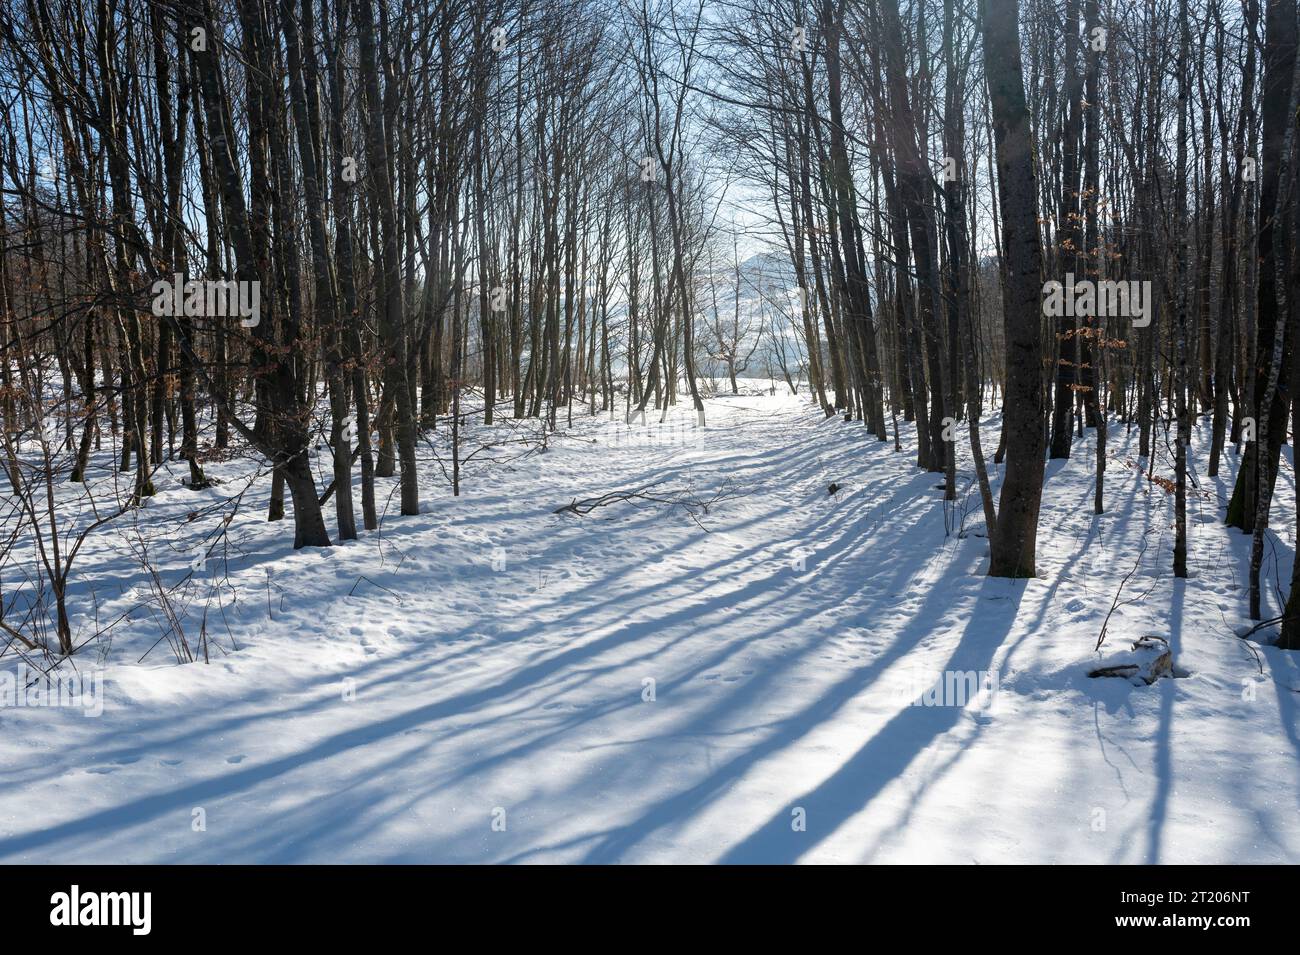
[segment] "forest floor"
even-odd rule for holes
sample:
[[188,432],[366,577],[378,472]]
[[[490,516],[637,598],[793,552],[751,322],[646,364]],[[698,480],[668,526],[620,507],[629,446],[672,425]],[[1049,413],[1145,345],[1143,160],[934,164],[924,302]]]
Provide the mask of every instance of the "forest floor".
[[[1272,863],[1300,861],[1300,656],[1244,639],[1249,539],[1220,523],[1237,459],[1207,480],[1197,432],[1198,489],[1190,495],[1191,578],[1172,578],[1173,496],[1138,469],[1137,436],[1112,425],[1105,515],[1092,515],[1093,431],[1077,442],[1070,460],[1048,462],[1036,579],[988,579],[984,523],[967,456],[961,462],[959,507],[946,513],[938,475],[917,471],[911,427],[902,423],[903,454],[857,425],[823,418],[804,398],[755,392],[707,401],[708,428],[696,429],[686,404],[653,437],[576,411],[544,454],[525,454],[535,423],[470,427],[461,497],[450,495],[446,435],[422,446],[422,514],[399,518],[391,479],[378,482],[382,529],[326,550],[290,550],[287,525],[263,521],[268,479],[256,478],[215,553],[185,585],[194,544],[213,535],[251,472],[247,460],[209,467],[224,483],[201,493],[181,487],[184,463],[169,463],[152,502],[92,535],[78,561],[73,598],[81,672],[103,674],[103,714],[92,718],[74,708],[0,708],[0,862],[641,862]],[[1103,622],[1123,582],[1104,652],[1154,633],[1170,642],[1177,676],[1147,685],[1087,677]],[[1270,609],[1288,584],[1295,541],[1294,474],[1287,448],[1265,568]],[[715,502],[704,508],[636,500],[556,515],[571,500],[653,485],[650,496]],[[924,696],[930,683],[952,674],[978,674],[987,691],[964,705]],[[165,590],[181,629],[162,642]],[[1155,476],[1173,477],[1163,438]],[[996,447],[997,419],[988,420],[984,447]],[[150,552],[154,585],[137,553]],[[102,467],[95,488],[115,481]],[[11,652],[0,668],[21,671]]]

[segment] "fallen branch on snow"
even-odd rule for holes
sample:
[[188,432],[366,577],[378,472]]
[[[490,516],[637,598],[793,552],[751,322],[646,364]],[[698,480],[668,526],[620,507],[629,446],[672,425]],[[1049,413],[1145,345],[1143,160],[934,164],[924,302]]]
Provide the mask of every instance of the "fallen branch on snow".
[[596,497],[579,500],[575,498],[570,503],[554,509],[553,514],[569,513],[584,515],[598,508],[621,502],[642,501],[684,508],[698,524],[697,513],[708,514],[711,507],[721,501],[738,494],[729,481],[724,481],[723,485],[709,499],[703,499],[688,491],[667,491],[651,493],[653,489],[660,486],[663,482],[656,482],[636,489],[615,491]]

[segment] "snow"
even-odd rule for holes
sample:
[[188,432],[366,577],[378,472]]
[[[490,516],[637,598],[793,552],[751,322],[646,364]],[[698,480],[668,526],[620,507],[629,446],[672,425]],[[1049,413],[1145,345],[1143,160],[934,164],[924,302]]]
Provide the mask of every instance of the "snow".
[[[543,454],[525,455],[535,421],[469,427],[461,497],[450,496],[446,434],[421,446],[422,514],[398,517],[391,479],[378,482],[382,528],[327,550],[289,550],[285,526],[263,522],[267,479],[239,458],[207,467],[223,484],[197,493],[181,487],[184,463],[170,463],[155,501],[91,535],[73,578],[79,642],[116,615],[128,615],[74,658],[83,674],[102,667],[103,714],[92,719],[76,708],[0,708],[0,862],[636,862],[1275,863],[1299,861],[1300,657],[1236,635],[1245,628],[1249,539],[1219,523],[1238,458],[1191,496],[1191,578],[1172,578],[1173,498],[1138,469],[1137,438],[1112,421],[1105,515],[1092,515],[1093,432],[1077,443],[1070,461],[1048,463],[1036,580],[989,579],[982,513],[963,436],[957,534],[946,535],[940,476],[916,470],[912,426],[900,423],[904,453],[797,397],[755,388],[709,400],[702,431],[684,400],[652,442],[580,407]],[[160,637],[164,610],[127,542],[146,538],[193,649],[206,607],[209,662],[180,665]],[[1085,674],[1147,633],[1169,641],[1177,675],[1147,686]],[[1287,450],[1265,568],[1268,614],[1288,587],[1294,540],[1294,476]],[[616,503],[582,516],[552,513],[563,503],[656,483],[656,490],[706,497],[733,490],[703,513],[647,502]],[[185,585],[194,544],[213,535],[248,480],[254,482],[211,560]],[[926,690],[952,674],[973,675],[985,692],[961,706]],[[1122,578],[1139,563],[1113,616],[1101,654],[1093,648]],[[997,418],[984,421],[985,448],[996,447]],[[1173,473],[1162,438],[1156,475]],[[101,469],[97,494],[114,481]],[[0,667],[22,670],[11,652]]]

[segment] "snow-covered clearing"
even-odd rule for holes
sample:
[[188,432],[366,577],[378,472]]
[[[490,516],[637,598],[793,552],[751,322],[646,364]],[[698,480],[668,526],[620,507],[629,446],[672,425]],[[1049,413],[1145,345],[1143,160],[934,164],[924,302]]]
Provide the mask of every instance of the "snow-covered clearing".
[[[138,662],[162,631],[141,567],[123,544],[138,528],[174,538],[154,548],[163,580],[188,574],[187,546],[216,527],[216,515],[185,524],[185,514],[238,492],[233,462],[222,486],[197,494],[178,486],[185,466],[173,462],[150,506],[94,535],[77,577],[81,634],[89,632],[88,587],[96,591],[100,621],[134,607],[129,620],[77,657],[84,672],[104,658],[104,712],[96,719],[70,708],[0,709],[0,860],[8,862],[1300,862],[1300,657],[1237,638],[1244,626],[1247,538],[1219,524],[1232,474],[1207,482],[1193,499],[1192,579],[1171,577],[1172,498],[1136,469],[1136,444],[1113,426],[1106,515],[1092,516],[1092,432],[1067,462],[1049,462],[1035,580],[988,579],[979,493],[970,489],[964,537],[946,536],[940,477],[915,470],[910,425],[902,425],[904,454],[841,419],[826,420],[801,397],[755,394],[709,400],[707,430],[693,431],[685,404],[656,444],[628,440],[619,424],[583,415],[540,456],[489,465],[487,451],[467,464],[462,496],[454,499],[425,448],[423,515],[384,518],[381,531],[324,551],[287,551],[284,526],[264,524],[265,487],[234,518],[227,560],[211,559],[181,604],[191,647],[207,597],[210,663],[177,664],[164,642]],[[1146,539],[1141,565],[1109,625],[1108,649],[1153,632],[1169,640],[1180,677],[1145,686],[1086,676],[1103,619]],[[697,516],[659,504],[614,504],[581,516],[552,512],[567,501],[660,482],[659,490],[738,491]],[[1294,538],[1294,486],[1289,451],[1275,506],[1267,585],[1289,580]],[[991,674],[993,698],[964,706],[909,705],[941,672]],[[228,572],[222,616],[209,586]],[[996,447],[996,421],[988,421],[985,448]],[[381,509],[394,482],[380,481]]]

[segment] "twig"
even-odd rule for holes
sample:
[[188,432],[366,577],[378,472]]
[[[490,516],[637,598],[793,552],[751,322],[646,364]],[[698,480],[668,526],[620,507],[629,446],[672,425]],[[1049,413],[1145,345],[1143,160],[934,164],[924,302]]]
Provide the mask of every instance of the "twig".
[[1142,558],[1148,546],[1150,531],[1143,538],[1143,542],[1136,561],[1132,569],[1124,576],[1115,595],[1110,609],[1105,618],[1094,650],[1098,652],[1105,641],[1108,625],[1112,615],[1119,606],[1135,602],[1145,597],[1154,589],[1155,583],[1147,591],[1135,598],[1120,604],[1120,598],[1125,586],[1141,565]]

